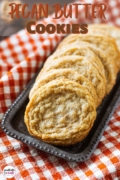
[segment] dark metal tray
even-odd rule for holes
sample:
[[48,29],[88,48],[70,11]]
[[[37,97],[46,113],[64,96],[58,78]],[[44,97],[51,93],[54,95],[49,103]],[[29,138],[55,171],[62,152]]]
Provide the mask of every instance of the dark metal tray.
[[93,126],[90,132],[86,138],[83,141],[71,146],[65,147],[51,145],[39,140],[38,139],[31,136],[28,132],[26,126],[24,122],[24,114],[26,106],[28,102],[28,95],[36,77],[36,76],[33,78],[26,88],[19,96],[14,102],[5,114],[3,119],[2,122],[2,128],[6,134],[7,134],[12,137],[32,146],[36,148],[52,154],[60,157],[70,161],[82,162],[90,158],[90,157],[94,151],[94,150],[98,144],[105,129],[116,107],[120,101],[120,74],[119,72],[116,83],[113,89],[109,95],[105,98],[104,99],[101,105],[97,110],[97,117]]

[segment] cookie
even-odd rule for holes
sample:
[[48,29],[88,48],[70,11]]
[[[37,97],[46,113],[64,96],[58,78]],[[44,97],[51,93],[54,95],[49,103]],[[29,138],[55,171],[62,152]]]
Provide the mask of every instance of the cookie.
[[112,39],[108,37],[104,37],[103,35],[99,35],[91,33],[84,35],[76,34],[72,34],[68,36],[59,44],[58,48],[60,48],[64,47],[65,44],[68,45],[75,42],[79,44],[77,45],[81,44],[81,40],[82,41],[86,42],[86,47],[88,47],[98,56],[102,63],[104,67],[107,81],[107,95],[110,92],[114,85],[116,81],[116,77],[118,72],[118,67],[117,67],[115,62],[118,61],[115,59],[118,59],[118,55],[119,53],[117,48],[116,50],[116,44],[113,39],[112,37]]
[[54,61],[53,62],[52,64],[47,67],[42,69],[41,76],[43,76],[50,70],[54,69],[69,68],[75,71],[80,74],[81,74],[87,78],[91,81],[93,85],[96,90],[96,92],[98,99],[98,104],[100,104],[105,95],[106,91],[106,81],[104,77],[102,76],[101,75],[97,69],[92,62],[90,62],[84,58],[83,58],[79,56],[76,55],[72,56],[64,56],[59,58]]
[[46,67],[50,65],[51,62],[52,64],[52,61],[60,57],[62,57],[68,55],[77,55],[82,57],[88,59],[88,61],[94,63],[94,64],[101,74],[102,75],[106,76],[105,75],[105,71],[103,65],[98,57],[87,47],[86,48],[86,44],[84,42],[82,43],[78,46],[78,43],[74,43],[69,45],[70,46],[66,45],[62,48],[57,50],[50,56],[49,56],[44,65],[44,67]]
[[89,32],[90,32],[98,34],[102,34],[104,36],[112,36],[116,42],[117,48],[115,46],[116,50],[118,47],[117,53],[119,49],[118,58],[116,58],[116,63],[120,71],[120,29],[117,28],[113,26],[101,24],[93,24],[89,26]]
[[36,91],[37,91],[38,88],[46,84],[51,81],[60,78],[58,79],[63,79],[64,82],[64,79],[68,79],[78,83],[80,84],[88,90],[91,95],[94,99],[96,106],[97,108],[98,104],[98,97],[97,99],[96,91],[94,87],[90,81],[86,78],[83,75],[79,74],[73,70],[69,69],[55,69],[48,71],[43,77],[38,79],[33,86],[29,94],[29,99],[31,99]]
[[117,27],[106,24],[93,24],[89,25],[89,30],[96,30],[94,31],[98,30],[96,31],[107,34],[113,37],[115,40],[119,50],[120,50],[120,28],[117,28]]
[[96,118],[96,113],[94,100],[93,99],[87,90],[81,85],[73,81],[72,81],[65,79],[64,80],[56,79],[39,88],[38,89],[28,104],[26,108],[25,115],[24,120],[25,118],[25,123],[31,135],[36,137],[39,139],[51,144],[67,146],[68,145],[74,144],[83,140],[87,135],[91,129]]

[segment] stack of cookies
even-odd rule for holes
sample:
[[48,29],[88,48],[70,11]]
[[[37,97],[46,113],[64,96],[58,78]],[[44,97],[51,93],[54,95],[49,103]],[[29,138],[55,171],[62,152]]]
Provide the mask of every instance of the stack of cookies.
[[114,27],[110,27],[107,25],[93,25],[89,26],[89,33],[84,35],[78,34],[70,34],[61,42],[56,50],[46,61],[43,68],[40,72],[29,94],[29,98],[30,100],[27,106],[25,114],[25,122],[29,132],[32,135],[43,141],[56,145],[61,145],[65,146],[74,144],[83,140],[87,135],[91,129],[93,125],[96,118],[96,110],[99,106],[106,95],[110,93],[116,81],[117,74],[120,69],[120,36],[118,37],[120,30]]

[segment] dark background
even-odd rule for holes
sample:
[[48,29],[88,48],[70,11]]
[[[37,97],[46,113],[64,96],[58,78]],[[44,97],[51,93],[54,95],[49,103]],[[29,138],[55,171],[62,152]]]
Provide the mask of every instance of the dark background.
[[[12,22],[8,22],[2,19],[1,18],[0,16],[0,41],[4,39],[17,32],[25,27],[25,19],[20,19]],[[45,4],[48,3],[51,8],[50,15],[52,12],[52,6],[57,3],[61,4],[62,5],[67,4],[73,1],[71,0],[57,0],[59,1],[53,0],[21,0],[21,1],[23,4],[26,3],[28,4],[30,8],[31,8],[33,4],[37,4],[41,3]],[[2,0],[0,0],[1,3]]]

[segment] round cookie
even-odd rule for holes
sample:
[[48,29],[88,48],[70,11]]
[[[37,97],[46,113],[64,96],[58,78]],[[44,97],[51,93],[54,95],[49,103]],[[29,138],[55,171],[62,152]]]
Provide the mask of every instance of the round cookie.
[[62,48],[55,51],[52,55],[48,57],[44,65],[44,67],[45,67],[49,66],[52,62],[54,60],[60,57],[62,57],[68,55],[77,55],[82,57],[88,59],[88,61],[94,63],[94,64],[101,74],[102,76],[103,74],[105,78],[105,71],[103,65],[100,60],[95,54],[95,53],[91,51],[87,46],[86,48],[86,44],[83,42],[84,43],[80,43],[82,44],[78,46],[78,43],[71,44],[69,45],[70,46],[66,45]]
[[81,85],[73,81],[71,81],[66,79],[62,80],[59,79],[51,81],[37,90],[32,98],[28,104],[26,108],[24,120],[30,134],[45,142],[57,145],[61,145],[65,146],[74,144],[83,140],[87,135],[91,129],[96,118],[95,104],[93,99],[87,90]]
[[90,81],[86,78],[83,75],[79,74],[73,70],[69,69],[55,69],[48,71],[45,75],[38,79],[33,86],[29,94],[29,99],[31,99],[36,91],[37,91],[38,88],[46,84],[51,81],[60,78],[58,79],[63,79],[64,82],[64,79],[68,79],[76,82],[80,84],[88,90],[91,95],[94,99],[96,107],[98,106],[98,100],[95,88],[94,87]]
[[118,50],[116,46],[116,44],[113,38],[107,37],[102,35],[92,34],[94,33],[90,33],[85,35],[76,34],[72,34],[68,36],[59,44],[58,48],[62,48],[64,46],[75,42],[75,43],[81,44],[81,40],[82,41],[86,42],[86,47],[88,47],[98,56],[102,63],[104,67],[107,81],[107,94],[110,92],[114,85],[116,81],[117,71],[118,73],[118,68],[116,65],[116,59],[118,59],[118,54],[119,54]]
[[82,57],[75,55],[73,56],[64,56],[59,58],[54,61],[53,62],[52,64],[47,67],[42,69],[41,76],[44,76],[49,70],[54,69],[69,68],[76,71],[77,73],[81,74],[87,78],[91,81],[96,90],[96,93],[98,97],[98,105],[100,104],[105,95],[106,91],[106,83],[105,79],[99,72],[92,62],[90,62],[84,58],[84,60]]

